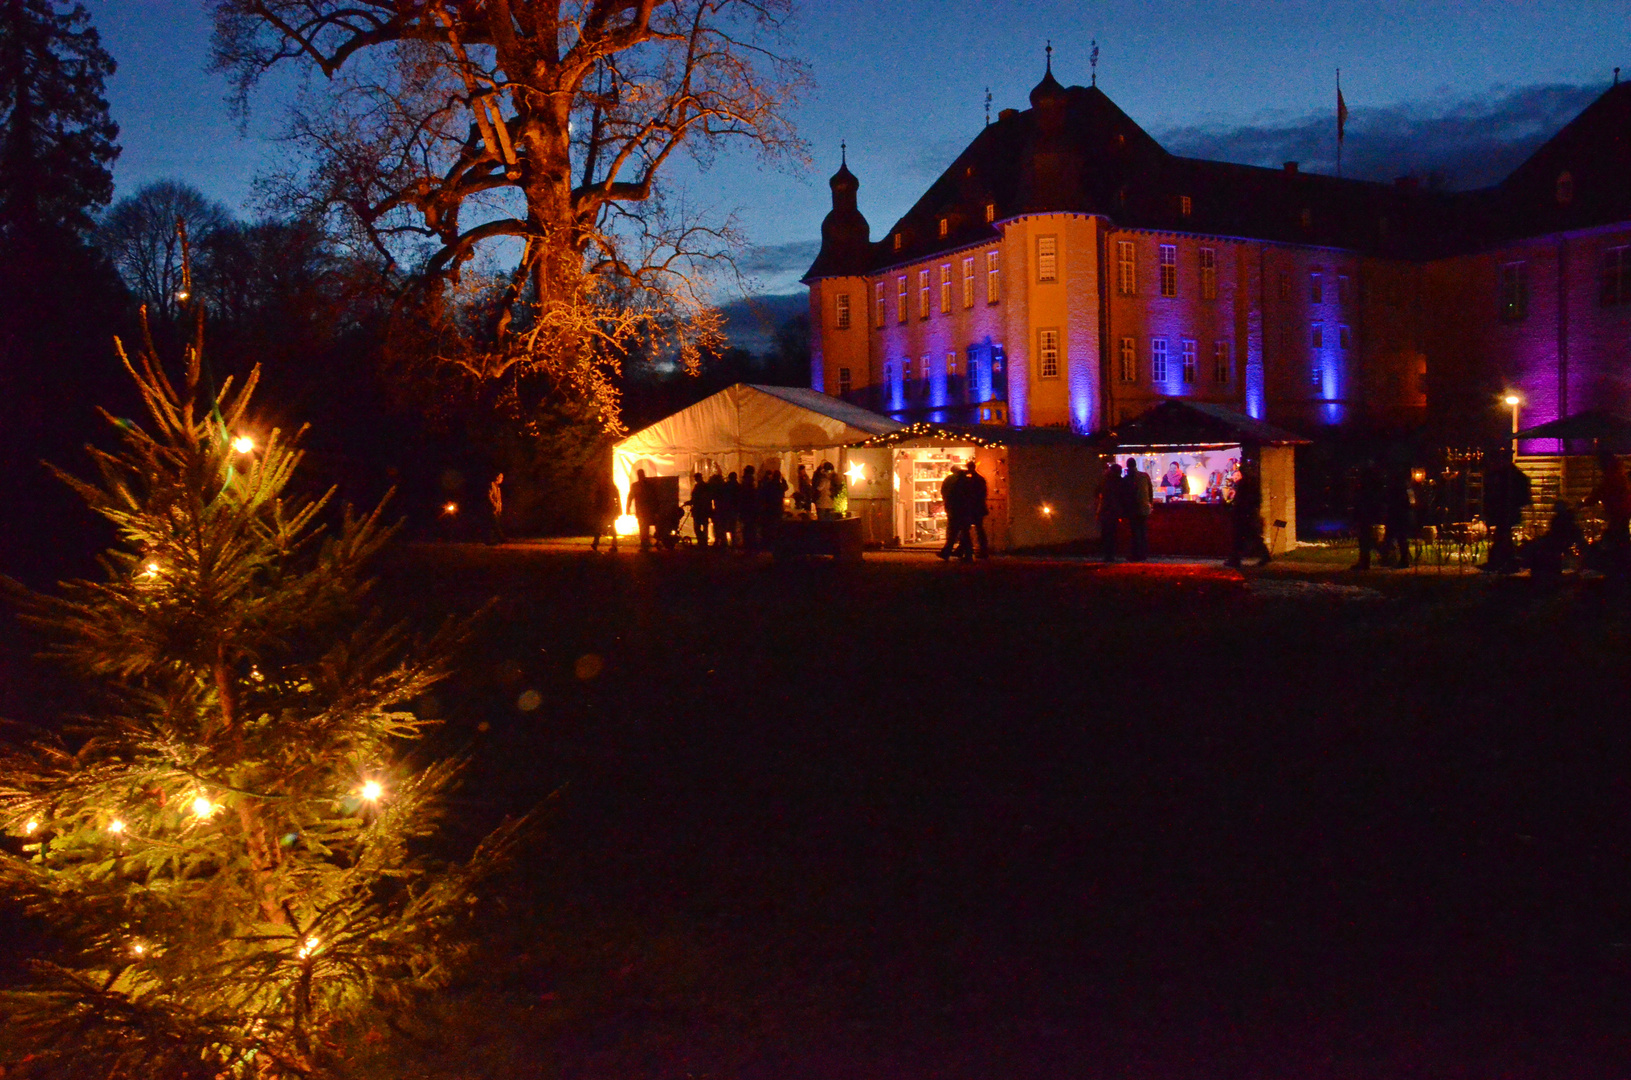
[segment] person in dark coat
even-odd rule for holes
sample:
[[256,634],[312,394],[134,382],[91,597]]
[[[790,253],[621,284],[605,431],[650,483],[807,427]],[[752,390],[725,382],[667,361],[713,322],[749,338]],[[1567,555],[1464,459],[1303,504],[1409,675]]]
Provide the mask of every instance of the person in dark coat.
[[1484,486],[1485,518],[1493,531],[1488,560],[1482,568],[1486,571],[1504,573],[1516,572],[1520,567],[1512,531],[1522,522],[1523,509],[1532,503],[1531,481],[1513,462],[1512,448],[1503,446],[1488,454]]
[[715,548],[724,547],[724,476],[719,475],[719,469],[714,467],[714,475],[708,477],[708,524],[713,530]]
[[1564,556],[1571,550],[1584,544],[1584,537],[1574,512],[1567,502],[1561,500],[1554,502],[1552,519],[1546,533],[1524,547],[1521,560],[1527,564],[1536,579],[1556,579],[1562,576]]
[[716,540],[716,546],[734,547],[739,539],[739,498],[741,487],[737,472],[731,471],[726,477],[715,493],[713,514]]
[[758,528],[759,504],[758,482],[755,467],[747,464],[743,469],[738,496],[738,516],[739,530],[738,545],[749,551],[757,550],[759,538]]
[[971,558],[970,524],[967,519],[966,495],[965,490],[966,476],[959,466],[953,465],[941,485],[942,504],[947,518],[947,530],[945,544],[937,555],[944,560],[950,559],[954,553],[965,559]]
[[1130,554],[1131,561],[1142,562],[1148,558],[1148,524],[1153,511],[1153,483],[1148,474],[1139,469],[1136,458],[1128,457],[1121,489],[1124,518],[1128,525]]
[[639,531],[639,545],[642,552],[650,551],[651,533],[653,529],[660,527],[658,497],[655,485],[649,482],[643,469],[637,471],[637,477],[631,486],[626,508],[626,513],[632,513],[636,518]]
[[694,536],[698,547],[706,547],[708,543],[708,527],[712,510],[711,491],[701,472],[695,472],[692,478],[691,496],[686,505],[690,507],[693,523]]
[[807,513],[812,510],[815,496],[813,482],[805,465],[800,464],[797,468],[793,489],[794,507],[796,511]]
[[623,504],[618,491],[610,476],[602,475],[597,480],[591,496],[591,511],[596,531],[591,544],[591,550],[598,552],[601,534],[606,532],[611,538],[610,550],[615,554],[618,550],[617,520],[623,511]]
[[1101,536],[1101,551],[1103,561],[1107,563],[1115,562],[1119,523],[1123,513],[1123,489],[1125,482],[1120,464],[1112,458],[1106,465],[1100,481],[1098,496],[1097,520]]
[[778,469],[771,469],[760,479],[758,486],[759,503],[758,522],[761,546],[770,546],[774,541],[774,535],[784,515],[784,499],[789,488]]
[[1366,571],[1370,569],[1376,543],[1375,528],[1384,522],[1384,502],[1383,479],[1379,469],[1372,463],[1367,462],[1359,471],[1356,477],[1353,495],[1353,520],[1359,548],[1359,559],[1352,569]]
[[1413,484],[1409,466],[1399,466],[1393,471],[1386,486],[1385,505],[1385,531],[1382,549],[1383,558],[1388,560],[1390,549],[1394,551],[1393,564],[1402,569],[1408,569],[1411,563],[1410,541],[1414,532],[1415,501]]
[[988,487],[986,480],[978,471],[975,460],[970,459],[966,465],[967,505],[979,558],[985,559],[990,557],[990,553],[987,534],[984,525],[984,520],[989,516]]
[[1243,457],[1235,483],[1235,497],[1230,506],[1232,549],[1230,557],[1224,561],[1226,565],[1238,568],[1246,556],[1257,555],[1259,567],[1266,564],[1272,559],[1263,538],[1263,520],[1261,512],[1261,482],[1256,459]]

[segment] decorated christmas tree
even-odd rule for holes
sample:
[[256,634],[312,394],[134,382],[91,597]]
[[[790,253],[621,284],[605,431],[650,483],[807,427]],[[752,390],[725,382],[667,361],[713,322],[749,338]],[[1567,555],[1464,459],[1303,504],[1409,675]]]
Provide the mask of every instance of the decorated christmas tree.
[[113,419],[119,449],[94,453],[95,478],[63,477],[117,532],[118,544],[103,557],[103,580],[67,582],[56,595],[22,594],[26,616],[47,634],[55,657],[92,693],[94,708],[64,727],[11,743],[0,760],[0,826],[10,838],[0,860],[0,886],[41,928],[29,984],[4,993],[0,1059],[4,1076],[135,1078],[344,1076],[350,1039],[374,1040],[420,994],[444,984],[463,950],[477,880],[497,864],[516,832],[507,825],[462,863],[437,862],[428,853],[441,802],[460,765],[450,759],[412,767],[407,756],[428,725],[410,705],[448,673],[447,656],[463,628],[449,627],[425,640],[371,611],[366,565],[393,533],[374,513],[330,512],[330,496],[302,497],[291,484],[300,461],[299,438],[256,428],[250,406],[256,376],[212,390],[201,375],[202,317],[175,382],[148,344],[133,362],[119,349],[147,409],[141,423]]

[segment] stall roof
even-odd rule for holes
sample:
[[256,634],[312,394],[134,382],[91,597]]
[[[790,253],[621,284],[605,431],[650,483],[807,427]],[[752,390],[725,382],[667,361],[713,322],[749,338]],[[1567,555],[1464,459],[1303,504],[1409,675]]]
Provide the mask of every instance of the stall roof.
[[1619,443],[1631,442],[1631,420],[1609,412],[1600,410],[1590,410],[1521,430],[1513,438],[1520,439],[1609,440]]
[[1115,428],[1108,437],[1116,447],[1171,447],[1249,444],[1264,445],[1299,445],[1310,441],[1295,434],[1221,405],[1175,399],[1166,401]]
[[904,443],[943,444],[972,444],[984,447],[1026,446],[1093,446],[1095,440],[1065,428],[1037,427],[1014,427],[985,425],[918,422],[866,440],[856,445],[873,447],[899,445]]

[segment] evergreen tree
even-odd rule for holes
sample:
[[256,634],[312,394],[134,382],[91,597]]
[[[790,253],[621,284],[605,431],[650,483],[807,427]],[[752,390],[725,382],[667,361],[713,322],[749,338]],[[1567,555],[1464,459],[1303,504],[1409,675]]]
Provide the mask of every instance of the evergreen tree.
[[184,382],[173,384],[148,346],[129,369],[147,411],[143,425],[117,420],[121,448],[95,454],[96,479],[64,478],[118,533],[101,581],[70,581],[57,596],[23,593],[28,617],[50,634],[57,656],[100,702],[63,735],[47,735],[0,750],[0,826],[12,839],[0,862],[0,885],[46,927],[52,947],[32,962],[34,981],[4,995],[0,1072],[29,1077],[316,1077],[344,1075],[347,1040],[369,1027],[378,1031],[423,991],[442,985],[463,948],[457,924],[470,917],[474,884],[503,857],[517,826],[500,828],[464,864],[434,862],[423,850],[460,763],[444,760],[416,769],[403,756],[428,725],[407,706],[448,673],[446,655],[463,628],[452,625],[426,642],[369,611],[365,566],[394,530],[346,510],[331,533],[320,526],[328,496],[304,499],[290,489],[301,451],[275,429],[257,434],[248,405],[258,373],[211,396],[201,375],[202,330],[187,351]]

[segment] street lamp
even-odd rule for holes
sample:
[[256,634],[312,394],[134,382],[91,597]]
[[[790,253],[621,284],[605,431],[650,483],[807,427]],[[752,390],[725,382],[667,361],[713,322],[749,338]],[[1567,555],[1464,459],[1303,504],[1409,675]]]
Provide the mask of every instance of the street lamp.
[[1503,403],[1512,409],[1512,422],[1513,448],[1516,453],[1516,436],[1519,430],[1519,411],[1522,404],[1522,399],[1517,393],[1509,392],[1502,398]]

